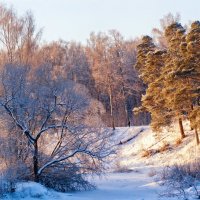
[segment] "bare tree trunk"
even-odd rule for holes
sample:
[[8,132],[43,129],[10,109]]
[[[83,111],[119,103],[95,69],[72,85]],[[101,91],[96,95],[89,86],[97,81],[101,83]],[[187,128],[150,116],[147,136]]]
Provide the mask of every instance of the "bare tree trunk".
[[191,124],[192,124],[191,120],[188,121],[190,121],[190,128],[191,132],[193,129],[192,125]]
[[[199,145],[199,133],[198,135],[197,127],[193,128],[191,125],[192,123],[190,118],[190,124],[191,130],[194,130],[196,139],[197,145]],[[192,103],[191,108],[191,110],[194,110],[194,107]]]
[[128,114],[128,112],[127,107],[125,102],[124,110],[125,108],[126,118],[126,122],[125,126],[128,126],[126,125],[130,126],[130,120]]
[[185,138],[185,135],[183,127],[182,120],[183,119],[179,118],[179,125],[181,136],[182,139]]
[[112,97],[112,90],[110,85],[109,87],[109,97],[110,103],[109,101],[110,105],[110,113],[112,121],[112,125],[114,131],[115,129],[115,122],[113,114],[113,110]]
[[[190,129],[193,130],[193,127],[191,126],[192,122],[190,118],[189,122],[190,120]],[[194,108],[192,103],[191,106],[191,110],[195,109]]]
[[37,139],[34,144],[34,151],[33,160],[33,164],[34,170],[33,168],[34,172],[34,180],[35,182],[39,182],[38,167],[38,148]]
[[126,116],[125,122],[125,126],[130,125],[130,119],[129,118],[127,106],[125,93],[124,86],[122,88],[123,92],[124,102],[124,108]]
[[[122,88],[123,95],[124,105],[124,109],[126,117],[125,122],[125,126],[130,125],[130,120],[128,115],[128,111],[126,101],[125,89],[124,84],[122,80]],[[122,79],[123,80],[123,75],[122,70],[123,72],[122,67],[120,67],[120,74]]]
[[195,132],[196,142],[198,146],[200,142],[199,140],[199,136],[198,133],[197,128],[195,128]]

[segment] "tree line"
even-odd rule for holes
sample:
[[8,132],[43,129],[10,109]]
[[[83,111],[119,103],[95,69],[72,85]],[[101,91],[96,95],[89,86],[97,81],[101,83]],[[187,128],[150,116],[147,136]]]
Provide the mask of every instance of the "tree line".
[[86,175],[90,173],[100,173],[104,167],[103,163],[106,157],[113,153],[113,147],[110,141],[111,129],[106,127],[110,126],[113,130],[117,126],[126,126],[130,124],[147,124],[151,118],[147,112],[138,117],[133,115],[132,109],[136,105],[140,105],[140,99],[145,90],[146,86],[139,78],[133,66],[136,61],[136,46],[139,40],[125,40],[119,32],[115,30],[105,33],[91,33],[86,45],[74,42],[68,42],[61,40],[48,43],[41,43],[42,31],[36,28],[34,17],[30,11],[19,17],[14,9],[1,4],[0,9],[0,120],[1,131],[0,136],[0,170],[2,175],[3,183],[8,182],[10,192],[14,189],[14,183],[21,180],[32,180],[61,191],[89,189],[93,187],[86,179]]
[[45,63],[49,64],[60,73],[65,72],[67,77],[67,78],[84,85],[89,89],[90,94],[104,105],[105,111],[101,116],[102,120],[109,126],[126,126],[130,121],[132,125],[148,124],[150,120],[149,114],[145,113],[141,113],[139,117],[134,115],[132,110],[135,105],[140,105],[140,99],[145,90],[145,86],[138,76],[137,72],[133,67],[136,61],[136,46],[139,40],[125,40],[121,34],[117,30],[112,30],[107,33],[91,33],[85,45],[75,42],[70,42],[62,40],[46,43],[41,43],[42,30],[37,31],[33,15],[29,12],[22,17],[18,17],[14,10],[1,5],[0,39],[1,43],[0,63],[2,67],[7,63],[29,65],[35,68]]
[[142,106],[134,109],[135,113],[145,110],[151,113],[151,125],[154,130],[159,131],[164,127],[168,127],[173,124],[176,119],[179,123],[181,138],[186,137],[182,121],[187,118],[190,121],[191,127],[194,130],[197,144],[199,144],[199,138],[198,133],[200,121],[200,64],[200,21],[193,21],[189,27],[184,27],[174,18],[169,25],[163,27],[163,31],[159,32],[162,39],[162,43],[155,43],[155,40],[149,36],[144,36],[141,42],[137,47],[137,62],[135,66],[139,72],[141,78],[147,85],[147,89],[145,95],[142,96]]

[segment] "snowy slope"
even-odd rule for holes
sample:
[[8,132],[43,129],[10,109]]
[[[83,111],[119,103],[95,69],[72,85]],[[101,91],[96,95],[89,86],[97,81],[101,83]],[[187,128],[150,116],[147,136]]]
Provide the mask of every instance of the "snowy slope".
[[[123,134],[122,127],[118,133],[120,140],[127,140],[127,138],[130,138],[137,134],[137,137],[122,145],[119,148],[117,156],[118,162],[122,167],[135,168],[136,166],[147,165],[152,165],[156,167],[170,165],[177,163],[183,163],[188,162],[197,158],[200,152],[200,148],[196,146],[196,143],[193,131],[190,131],[189,123],[185,121],[185,132],[187,136],[179,145],[180,140],[180,136],[179,129],[176,123],[171,129],[165,130],[159,133],[155,133],[148,127],[137,127],[129,129],[126,132],[123,139],[121,138]],[[151,156],[143,157],[145,151],[151,152]]]
[[[158,185],[155,181],[155,175],[157,171],[160,171],[163,166],[178,163],[185,162],[198,156],[199,150],[195,144],[194,133],[189,130],[189,125],[186,121],[187,136],[181,144],[177,143],[179,137],[178,130],[170,129],[172,130],[164,130],[162,133],[156,134],[147,126],[137,127],[131,127],[117,128],[112,137],[112,142],[117,148],[117,154],[110,158],[109,167],[107,173],[102,177],[95,177],[91,180],[96,184],[97,189],[93,191],[70,193],[59,193],[52,190],[49,190],[39,184],[31,182],[27,183],[19,183],[15,194],[6,197],[6,199],[22,199],[29,200],[38,199],[51,200],[56,199],[65,200],[150,200],[148,199],[155,200],[159,199],[159,194],[164,188]],[[144,156],[144,154],[147,150],[154,153],[150,156]],[[168,147],[161,151],[163,145]],[[174,199],[166,197],[168,198],[163,198],[164,200],[169,199],[173,200]]]

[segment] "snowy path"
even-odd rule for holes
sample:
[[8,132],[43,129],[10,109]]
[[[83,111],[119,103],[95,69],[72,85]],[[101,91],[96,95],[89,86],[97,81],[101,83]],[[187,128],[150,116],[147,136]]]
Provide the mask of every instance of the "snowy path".
[[145,169],[144,171],[140,170],[135,172],[125,173],[111,173],[106,176],[106,177],[99,179],[98,177],[95,181],[98,187],[95,191],[79,192],[70,194],[68,194],[66,198],[66,194],[60,194],[59,199],[64,200],[66,199],[71,200],[155,200],[159,199],[158,197],[158,193],[161,187],[156,183],[153,180],[153,178],[148,176],[148,173],[149,169]]
[[[15,197],[14,195],[4,199],[10,200],[15,199],[22,200],[34,200],[38,199],[49,200],[158,200],[159,196],[158,194],[161,188],[156,182],[154,182],[153,178],[148,175],[151,168],[149,167],[144,167],[144,168],[128,173],[110,173],[105,176],[101,178],[95,178],[94,181],[97,185],[97,189],[92,191],[81,192],[69,193],[60,193],[50,190],[48,190],[44,187],[36,183],[26,183],[22,186],[22,190],[17,192]],[[169,198],[162,198],[162,200],[169,200]]]

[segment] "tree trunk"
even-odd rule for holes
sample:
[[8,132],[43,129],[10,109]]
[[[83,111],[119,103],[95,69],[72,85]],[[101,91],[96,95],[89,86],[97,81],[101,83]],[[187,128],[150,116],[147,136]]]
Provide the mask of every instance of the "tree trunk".
[[37,141],[35,141],[34,146],[34,152],[33,161],[33,165],[34,169],[33,167],[34,173],[34,180],[35,182],[39,182],[38,167],[38,148]]
[[196,142],[198,146],[200,142],[199,140],[199,136],[198,133],[197,128],[195,128],[195,132]]
[[124,104],[124,109],[126,117],[125,122],[125,126],[129,125],[128,126],[131,124],[130,123],[130,119],[129,118],[127,106],[125,92],[124,87],[123,85],[123,90]]
[[113,110],[112,97],[112,93],[111,86],[109,86],[109,95],[110,103],[109,101],[110,105],[110,113],[112,120],[112,127],[114,131],[115,129],[115,122],[113,114]]
[[[191,126],[192,122],[191,119],[189,119],[190,123],[190,129],[193,130],[193,127]],[[195,109],[194,108],[192,103],[191,106],[191,110]]]
[[185,135],[183,127],[182,120],[183,119],[179,118],[179,125],[181,136],[182,139],[185,138]]

